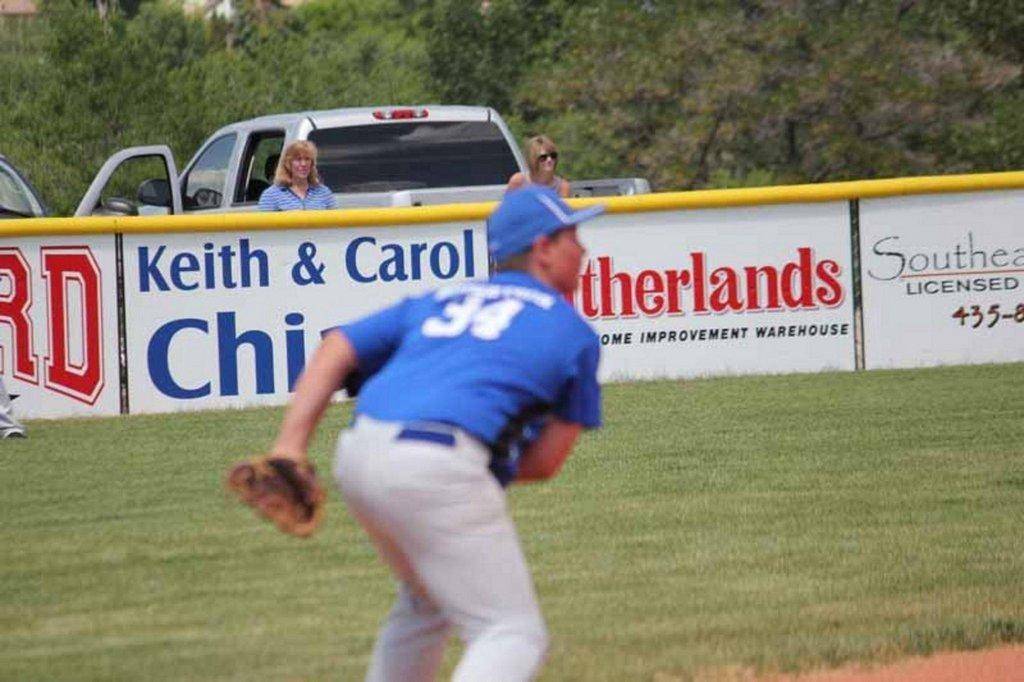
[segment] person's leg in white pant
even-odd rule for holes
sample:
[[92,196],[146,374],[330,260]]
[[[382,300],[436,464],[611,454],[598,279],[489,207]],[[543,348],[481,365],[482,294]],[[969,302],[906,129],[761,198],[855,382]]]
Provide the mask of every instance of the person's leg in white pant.
[[393,680],[406,680],[410,682],[429,682],[435,679],[442,659],[450,630],[450,625],[442,612],[424,599],[416,597],[408,586],[402,584],[396,601],[377,639],[366,678],[367,682],[387,682]]
[[[365,420],[339,440],[338,483],[350,508],[380,547],[393,544],[398,551],[381,552],[399,575],[405,561],[446,623],[456,626],[467,647],[453,678],[456,682],[530,680],[538,671],[547,648],[547,635],[526,563],[505,504],[504,494],[487,469],[488,452],[481,444],[463,439],[453,448],[429,443],[394,440],[398,430]],[[374,656],[372,682],[421,678],[389,676],[391,670],[427,670],[430,665],[419,660],[435,655],[433,633],[422,613],[418,618],[400,601],[383,631]],[[396,636],[401,631],[420,633],[417,637]],[[395,554],[402,558],[396,567]]]
[[11,399],[4,385],[2,378],[0,378],[0,438],[19,437],[24,436],[25,432],[23,425],[15,418]]
[[[496,485],[485,487],[471,501],[472,507],[450,505],[431,518],[418,514],[417,535],[432,537],[431,545],[414,555],[413,565],[421,581],[457,628],[467,647],[453,677],[453,682],[494,682],[530,680],[539,670],[547,650],[548,636],[538,605],[531,577],[512,522],[505,507],[504,495]],[[484,469],[485,482],[493,483]]]
[[468,646],[452,678],[452,682],[518,682],[533,679],[542,665],[548,646],[547,632],[542,621],[534,618],[506,618],[486,627],[468,642]]

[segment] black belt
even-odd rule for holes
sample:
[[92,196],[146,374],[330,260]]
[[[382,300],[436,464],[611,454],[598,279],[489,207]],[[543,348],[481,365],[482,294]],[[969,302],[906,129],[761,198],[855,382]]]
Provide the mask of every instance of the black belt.
[[442,424],[435,425],[412,425],[404,427],[396,436],[396,440],[411,440],[427,442],[443,445],[449,447],[454,447],[456,443],[456,438],[450,427]]

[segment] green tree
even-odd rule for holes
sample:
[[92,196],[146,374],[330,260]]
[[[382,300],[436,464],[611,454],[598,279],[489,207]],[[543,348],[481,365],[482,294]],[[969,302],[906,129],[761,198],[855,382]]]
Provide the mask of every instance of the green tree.
[[1024,78],[1021,71],[1024,66],[1024,3],[1019,0],[938,0],[928,16],[937,16],[959,27],[982,50],[1003,62],[1009,75],[996,82],[986,82],[985,96],[975,103],[971,116],[948,141],[950,153],[974,168],[994,170],[1024,169],[1024,124],[1019,113],[1024,105]]
[[1004,63],[973,48],[959,31],[938,40],[914,14],[914,6],[901,13],[888,2],[763,0],[759,2],[694,3],[675,5],[607,2],[580,9],[568,20],[569,44],[558,64],[546,73],[531,73],[519,91],[520,106],[540,110],[539,122],[570,148],[573,176],[627,173],[647,176],[661,189],[864,178],[970,169],[972,165],[946,143],[985,105],[987,89],[1012,78],[1013,70]]
[[60,214],[71,213],[103,159],[123,146],[153,142],[168,120],[166,81],[170,72],[205,52],[204,26],[170,7],[156,3],[145,4],[133,20],[120,13],[108,13],[104,18],[88,4],[56,0],[43,4],[38,43],[29,78],[19,80],[20,93],[11,93],[19,104],[0,113],[0,129],[14,131],[12,146],[51,206]]
[[[565,3],[551,0],[493,0],[489,2],[468,2],[464,0],[437,0],[423,20],[430,75],[437,93],[445,103],[489,105],[503,112],[512,112],[516,92],[525,74],[532,70],[543,72],[562,42],[564,34],[563,19],[567,11]],[[533,111],[519,110],[520,118],[532,119]]]
[[1019,168],[1024,161],[1024,124],[1017,113],[1024,104],[1022,0],[902,0],[600,0],[585,4],[556,0],[314,0],[290,10],[270,0],[245,0],[231,19],[188,17],[176,6],[156,2],[106,3],[102,16],[90,0],[45,0],[36,22],[0,25],[0,149],[25,169],[58,213],[70,213],[104,158],[124,146],[167,142],[182,163],[213,130],[232,121],[270,113],[362,105],[437,102],[491,105],[500,111],[519,136],[548,132],[562,147],[569,177],[638,175],[650,178],[658,190]]
[[122,147],[140,144],[169,143],[182,164],[214,129],[235,120],[285,111],[426,100],[429,96],[424,45],[403,13],[406,2],[398,0],[322,0],[291,11],[246,14],[235,27],[238,38],[229,45],[222,24],[184,15],[178,7],[152,2],[143,3],[132,17],[123,12],[98,13],[91,4],[75,0],[49,0],[44,5],[31,55],[0,50],[0,60],[11,68],[0,70],[0,93],[9,104],[0,110],[5,152],[20,162],[59,214],[71,213],[103,160]]

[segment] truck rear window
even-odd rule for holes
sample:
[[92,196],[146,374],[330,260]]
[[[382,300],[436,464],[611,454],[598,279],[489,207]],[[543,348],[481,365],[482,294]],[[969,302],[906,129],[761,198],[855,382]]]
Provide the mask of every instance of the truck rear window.
[[489,122],[425,122],[417,121],[319,129],[312,132],[308,138],[317,145],[319,151],[317,165],[324,181],[334,192],[347,193],[392,191],[413,189],[506,184],[511,175],[519,170],[509,144],[496,124]]

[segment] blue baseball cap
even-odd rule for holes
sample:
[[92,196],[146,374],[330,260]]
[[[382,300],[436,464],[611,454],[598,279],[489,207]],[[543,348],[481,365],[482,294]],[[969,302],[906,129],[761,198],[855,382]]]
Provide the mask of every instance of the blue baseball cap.
[[560,229],[572,226],[593,218],[604,212],[605,205],[596,205],[574,212],[553,189],[541,186],[530,185],[508,193],[487,220],[488,249],[492,262],[500,263],[509,258],[530,249],[534,241],[542,235],[549,235]]

